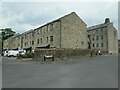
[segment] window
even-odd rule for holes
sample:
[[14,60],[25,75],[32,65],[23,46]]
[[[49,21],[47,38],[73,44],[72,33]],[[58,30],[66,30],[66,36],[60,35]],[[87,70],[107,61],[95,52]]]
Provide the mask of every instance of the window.
[[37,31],[37,34],[39,34],[39,28]]
[[93,46],[94,48],[94,43]]
[[47,44],[48,42],[48,36],[47,38]]
[[34,32],[32,32],[32,37],[34,37]]
[[34,45],[34,41],[32,41],[32,45]]
[[42,37],[41,39],[41,44],[42,42]]
[[90,34],[88,34],[88,38],[90,38]]
[[101,43],[101,47],[103,47],[103,43]]
[[50,36],[50,42],[54,41],[53,40],[53,36]]
[[97,47],[99,47],[99,44],[97,42]]
[[25,41],[25,45],[26,47],[26,43]]
[[101,39],[103,39],[103,36],[101,36]]
[[96,36],[96,40],[100,39],[98,38],[100,37]]
[[101,28],[101,33],[103,33],[103,28]]
[[94,37],[92,38],[93,40],[94,42]]
[[98,30],[96,30],[96,33],[98,33]]
[[39,44],[39,39],[37,39],[37,44]]

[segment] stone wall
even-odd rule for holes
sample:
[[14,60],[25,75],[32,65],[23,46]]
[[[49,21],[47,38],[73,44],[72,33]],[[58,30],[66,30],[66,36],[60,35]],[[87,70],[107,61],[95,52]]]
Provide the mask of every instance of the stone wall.
[[3,48],[6,49],[10,50],[15,49],[16,49],[21,46],[21,39],[19,38],[21,38],[20,34],[17,34],[13,36],[5,40],[4,40],[3,44]]
[[76,49],[74,48],[83,49],[87,49],[88,45],[87,30],[86,32],[87,27],[86,23],[74,12],[73,12],[69,14],[57,19],[47,23],[43,25],[38,28],[34,29],[32,29],[19,35],[15,36],[14,36],[10,39],[7,40],[9,41],[4,42],[4,48],[7,49],[5,48],[11,49],[15,49],[19,47],[25,49],[31,48],[31,46],[34,51],[36,47],[41,47],[45,46],[49,44],[50,46],[50,48],[71,48]]
[[22,34],[21,37],[21,41],[22,47],[20,48],[28,48],[35,44],[34,38],[35,36],[34,37],[34,32],[35,31],[32,30],[28,31]]
[[104,53],[106,54],[107,51],[108,55],[110,51],[115,54],[119,53],[118,52],[118,38],[117,31],[113,25],[113,23],[111,22],[107,22],[109,23],[105,23],[93,26],[88,28],[88,33],[90,36],[91,48],[95,50],[99,50]]
[[117,31],[114,27],[113,24],[109,24],[108,27],[108,54],[111,50],[112,53],[117,54],[118,52],[118,38]]
[[[39,29],[35,29],[35,35],[34,40],[35,42],[34,49],[39,46],[42,46],[50,44],[50,47],[53,47],[60,48],[60,21],[55,21],[53,22],[52,22],[41,27],[39,28],[41,29],[37,28]],[[53,37],[53,41],[51,41],[51,35]],[[37,40],[39,40],[39,43],[37,43]]]
[[[34,60],[39,60],[43,61],[44,60],[44,56],[47,55],[53,55],[54,56],[54,60],[59,60],[72,58],[77,57],[84,57],[82,56],[86,57],[84,56],[90,56],[90,50],[86,49],[87,50],[75,49],[36,49],[34,53]],[[94,56],[95,54],[95,52],[93,51]]]
[[76,49],[74,48],[86,49],[88,48],[88,44],[87,31],[87,26],[83,20],[75,13],[74,12],[69,15],[61,19],[62,24],[61,22],[62,27],[60,28],[62,28],[61,31],[61,48],[72,48]]

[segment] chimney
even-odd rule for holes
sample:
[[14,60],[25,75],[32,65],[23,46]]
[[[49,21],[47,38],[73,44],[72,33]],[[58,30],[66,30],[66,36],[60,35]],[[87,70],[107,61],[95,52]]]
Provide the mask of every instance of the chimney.
[[105,19],[105,24],[108,23],[110,23],[110,19],[108,18]]

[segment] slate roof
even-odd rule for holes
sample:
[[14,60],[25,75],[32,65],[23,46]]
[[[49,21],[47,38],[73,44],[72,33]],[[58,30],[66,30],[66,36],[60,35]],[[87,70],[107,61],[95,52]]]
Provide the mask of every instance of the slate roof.
[[104,23],[92,26],[88,27],[87,30],[93,30],[101,28],[106,27],[110,24],[113,22],[109,23]]

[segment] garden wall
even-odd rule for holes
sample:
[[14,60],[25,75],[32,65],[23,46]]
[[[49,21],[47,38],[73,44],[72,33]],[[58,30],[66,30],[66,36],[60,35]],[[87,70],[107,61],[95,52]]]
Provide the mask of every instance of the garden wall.
[[[81,57],[90,56],[90,50],[86,49],[87,50],[75,49],[56,49],[50,48],[52,49],[36,49],[34,53],[34,60],[39,60],[43,61],[44,60],[44,56],[54,55],[52,56],[54,56],[54,60],[59,60],[72,58],[77,57]],[[92,52],[94,56],[95,54],[94,50],[93,52]]]

